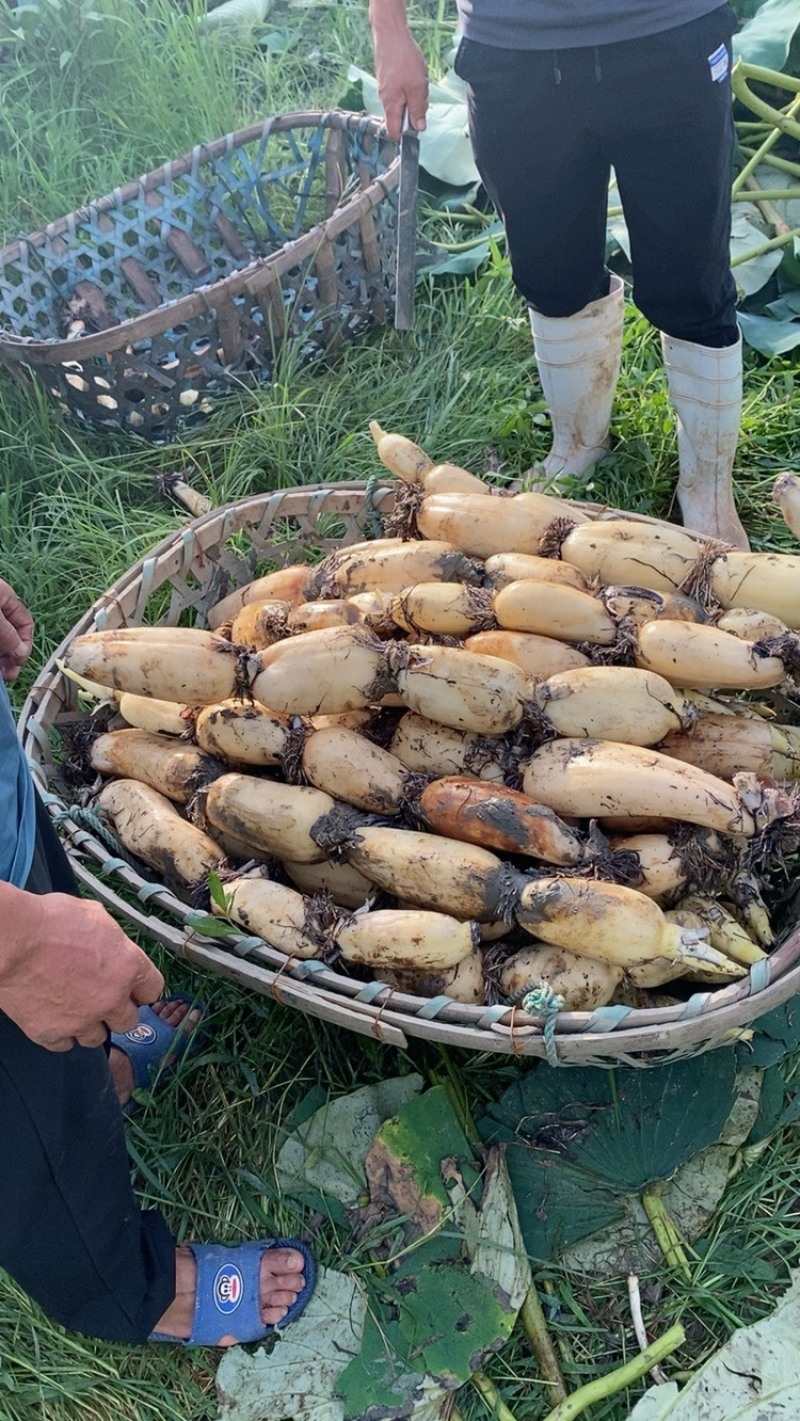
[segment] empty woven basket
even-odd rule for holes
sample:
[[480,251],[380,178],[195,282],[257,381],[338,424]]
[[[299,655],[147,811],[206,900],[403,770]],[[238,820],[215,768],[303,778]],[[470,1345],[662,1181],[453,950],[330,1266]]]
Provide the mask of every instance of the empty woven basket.
[[375,118],[335,111],[286,114],[268,119],[194,150],[0,250],[0,359],[17,373],[35,377],[53,398],[86,422],[163,442],[208,416],[216,397],[237,384],[271,381],[277,352],[289,337],[297,341],[301,358],[334,353],[344,340],[356,338],[391,314],[394,292],[397,151]]

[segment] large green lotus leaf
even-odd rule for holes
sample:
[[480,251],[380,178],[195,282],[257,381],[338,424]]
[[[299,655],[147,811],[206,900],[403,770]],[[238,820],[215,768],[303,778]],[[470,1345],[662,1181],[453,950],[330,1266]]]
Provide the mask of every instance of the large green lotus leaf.
[[371,1306],[366,1318],[360,1352],[341,1371],[336,1381],[336,1392],[344,1421],[403,1421],[412,1416],[418,1421],[428,1417],[437,1418],[443,1414],[443,1404],[452,1394],[451,1389],[442,1387],[416,1365],[408,1361],[408,1347],[398,1322],[384,1307]]
[[786,62],[793,37],[800,25],[797,0],[767,0],[733,38],[733,57],[780,72]]
[[643,1070],[578,1068],[562,1071],[539,1065],[523,1074],[477,1122],[484,1140],[507,1142],[508,1166],[525,1244],[533,1258],[549,1258],[625,1218],[624,1195],[637,1194],[653,1182],[670,1178],[685,1161],[719,1139],[736,1099],[736,1066],[733,1050],[720,1050],[695,1059]]
[[[421,1095],[410,1099],[393,1118],[385,1122],[376,1135],[365,1161],[369,1197],[369,1205],[361,1211],[360,1234],[365,1234],[372,1228],[394,1218],[402,1224],[405,1243],[428,1236],[439,1227],[452,1202],[442,1173],[442,1161],[449,1158],[468,1162],[473,1151],[457,1121],[445,1087],[436,1086]],[[478,1175],[462,1167],[468,1191],[476,1186]]]
[[719,1138],[736,1100],[736,1065],[733,1050],[727,1050],[649,1070],[615,1070],[616,1098],[608,1109],[593,1114],[586,1135],[575,1140],[571,1153],[576,1162],[611,1187],[626,1192],[639,1192],[652,1182],[669,1178],[684,1162]]
[[241,28],[251,28],[263,22],[271,7],[272,0],[223,0],[225,2],[209,9],[203,19],[204,27],[213,30],[223,30],[230,27]]
[[[729,1180],[731,1165],[737,1150],[748,1137],[757,1116],[763,1073],[752,1069],[740,1073],[736,1078],[737,1092],[734,1104],[717,1141],[692,1156],[660,1188],[661,1199],[682,1240],[692,1242],[705,1230],[713,1216]],[[595,1278],[613,1278],[656,1269],[664,1262],[640,1198],[634,1194],[624,1199],[625,1215],[621,1221],[583,1240],[563,1253],[560,1261],[571,1271],[586,1273]]]
[[[800,996],[794,996],[781,1006],[758,1018],[752,1023],[753,1037],[748,1044],[739,1048],[740,1063],[761,1067],[768,1067],[780,1061],[789,1053],[797,1051],[800,1046]],[[798,339],[800,339],[800,323],[798,329]]]
[[251,1355],[238,1346],[225,1351],[217,1371],[216,1382],[219,1421],[344,1421],[343,1407],[335,1392],[335,1382],[351,1357],[357,1355],[362,1344],[366,1307],[364,1292],[354,1277],[321,1267],[313,1296],[301,1316],[277,1341],[270,1352],[260,1349]]
[[750,1146],[763,1142],[776,1132],[800,1119],[800,1083],[796,1074],[788,1078],[785,1066],[782,1062],[769,1067],[763,1074],[763,1085],[759,1109],[747,1141]]
[[506,1311],[478,1276],[473,1276],[456,1262],[424,1264],[415,1261],[398,1276],[399,1326],[406,1345],[406,1355],[415,1357],[427,1373],[443,1386],[454,1388],[464,1383],[481,1365],[486,1354],[500,1346],[508,1338],[516,1320],[516,1312]]
[[725,1345],[706,1362],[681,1392],[673,1382],[651,1388],[629,1414],[628,1421],[735,1421],[794,1421],[800,1414],[800,1349],[796,1346],[800,1321],[800,1275],[794,1273],[790,1287],[780,1300],[775,1311],[758,1323],[736,1331]]
[[[423,1375],[447,1390],[464,1384],[488,1354],[502,1345],[510,1335],[530,1285],[530,1267],[520,1235],[516,1207],[501,1147],[489,1146],[477,1172],[470,1160],[470,1145],[447,1117],[452,1107],[439,1086],[403,1108],[398,1118],[382,1127],[383,1147],[375,1157],[381,1167],[374,1175],[383,1202],[400,1210],[406,1230],[405,1247],[385,1277],[371,1283],[370,1311],[362,1348],[337,1382],[347,1417],[360,1417],[367,1403],[381,1410],[369,1410],[368,1417],[407,1415],[402,1406],[417,1402]],[[369,1208],[360,1210],[367,1221],[378,1198],[373,1192]],[[387,1138],[394,1140],[394,1153],[385,1147]]]
[[282,1192],[296,1198],[306,1199],[310,1189],[348,1205],[366,1190],[366,1180],[364,1164],[375,1135],[384,1121],[395,1115],[400,1107],[422,1089],[422,1076],[411,1074],[363,1087],[348,1095],[329,1100],[308,1119],[297,1125],[278,1153],[276,1164],[276,1180]]
[[[741,259],[747,252],[755,250],[765,242],[769,234],[764,231],[758,210],[753,204],[736,202],[732,208],[730,250],[732,260]],[[783,256],[781,248],[760,253],[734,266],[733,273],[740,296],[744,298],[751,297],[765,286],[781,263]]]
[[555,1259],[570,1246],[623,1219],[625,1214],[624,1199],[566,1160],[537,1149],[510,1145],[507,1152],[508,1167],[519,1215],[520,1226],[527,1251],[533,1260]]

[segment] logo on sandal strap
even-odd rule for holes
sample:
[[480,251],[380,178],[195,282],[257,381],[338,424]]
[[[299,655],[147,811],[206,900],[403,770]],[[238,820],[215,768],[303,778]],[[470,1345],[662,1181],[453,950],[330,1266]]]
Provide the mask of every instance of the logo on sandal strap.
[[140,1023],[125,1034],[125,1038],[135,1043],[150,1043],[156,1039],[156,1032],[154,1028],[144,1023]]
[[240,1271],[233,1265],[228,1264],[220,1268],[215,1278],[213,1288],[213,1297],[216,1308],[223,1313],[232,1313],[239,1305],[243,1296],[243,1280]]

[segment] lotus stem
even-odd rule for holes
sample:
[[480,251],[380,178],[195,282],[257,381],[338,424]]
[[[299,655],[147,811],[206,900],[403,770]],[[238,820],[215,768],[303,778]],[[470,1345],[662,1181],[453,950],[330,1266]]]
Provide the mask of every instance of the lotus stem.
[[503,1401],[490,1379],[483,1372],[474,1372],[471,1381],[491,1411],[497,1421],[516,1421],[514,1415]]
[[[793,176],[800,177],[800,164],[791,161],[783,157],[779,157],[770,153],[764,156],[761,161],[766,165],[773,167],[778,171],[785,172]],[[750,156],[754,150],[744,147],[741,149],[746,155]]]
[[800,198],[800,187],[795,186],[786,188],[764,189],[745,184],[747,191],[740,191],[733,195],[732,201],[752,201],[759,203],[765,200],[788,200]]
[[691,1269],[681,1240],[660,1195],[652,1185],[643,1191],[640,1197],[654,1234],[668,1266],[679,1269],[687,1278],[691,1278]]
[[520,1316],[527,1336],[537,1361],[543,1379],[548,1388],[549,1397],[555,1402],[559,1402],[567,1398],[567,1391],[558,1359],[537,1292],[537,1287],[534,1280],[522,1305]]
[[581,1387],[545,1416],[544,1421],[573,1421],[589,1407],[616,1394],[642,1378],[655,1366],[679,1348],[685,1340],[684,1328],[679,1324],[675,1324],[663,1336],[652,1343],[637,1357],[615,1370]]
[[[800,140],[800,126],[794,118],[800,106],[800,81],[788,81],[788,76],[782,76],[755,66],[750,66],[739,61],[734,67],[732,75],[732,90],[737,98],[761,118],[772,125],[772,130],[748,160],[733,182],[732,193],[736,194],[752,174],[757,165],[776,143],[782,131]],[[774,84],[780,79],[787,80],[782,86],[792,89],[797,94],[785,111],[775,109],[752,93],[747,82],[748,78]]]
[[740,254],[731,261],[731,268],[741,265],[753,258],[786,245],[796,237],[800,236],[800,227],[795,227],[780,236],[770,239],[756,247],[749,249],[745,252]]

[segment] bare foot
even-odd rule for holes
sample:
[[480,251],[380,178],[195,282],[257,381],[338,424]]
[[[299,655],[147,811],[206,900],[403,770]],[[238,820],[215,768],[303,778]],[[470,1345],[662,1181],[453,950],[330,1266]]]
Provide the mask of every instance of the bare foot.
[[[303,1271],[304,1261],[302,1254],[294,1250],[273,1248],[265,1250],[260,1263],[260,1313],[264,1326],[277,1326],[282,1321],[302,1290],[305,1282]],[[195,1301],[196,1261],[190,1249],[180,1246],[176,1251],[176,1295],[173,1302],[158,1322],[154,1330],[184,1339],[191,1335]],[[227,1332],[219,1338],[217,1346],[235,1345],[239,1339]]]
[[[201,1021],[202,1013],[185,1001],[161,1001],[153,1004],[151,1008],[166,1024],[174,1028],[184,1023],[184,1032],[189,1035]],[[131,1060],[124,1051],[112,1046],[109,1055],[109,1065],[115,1089],[120,1106],[125,1106],[131,1098],[133,1086],[133,1070]],[[167,1057],[163,1066],[169,1066],[173,1058]]]

